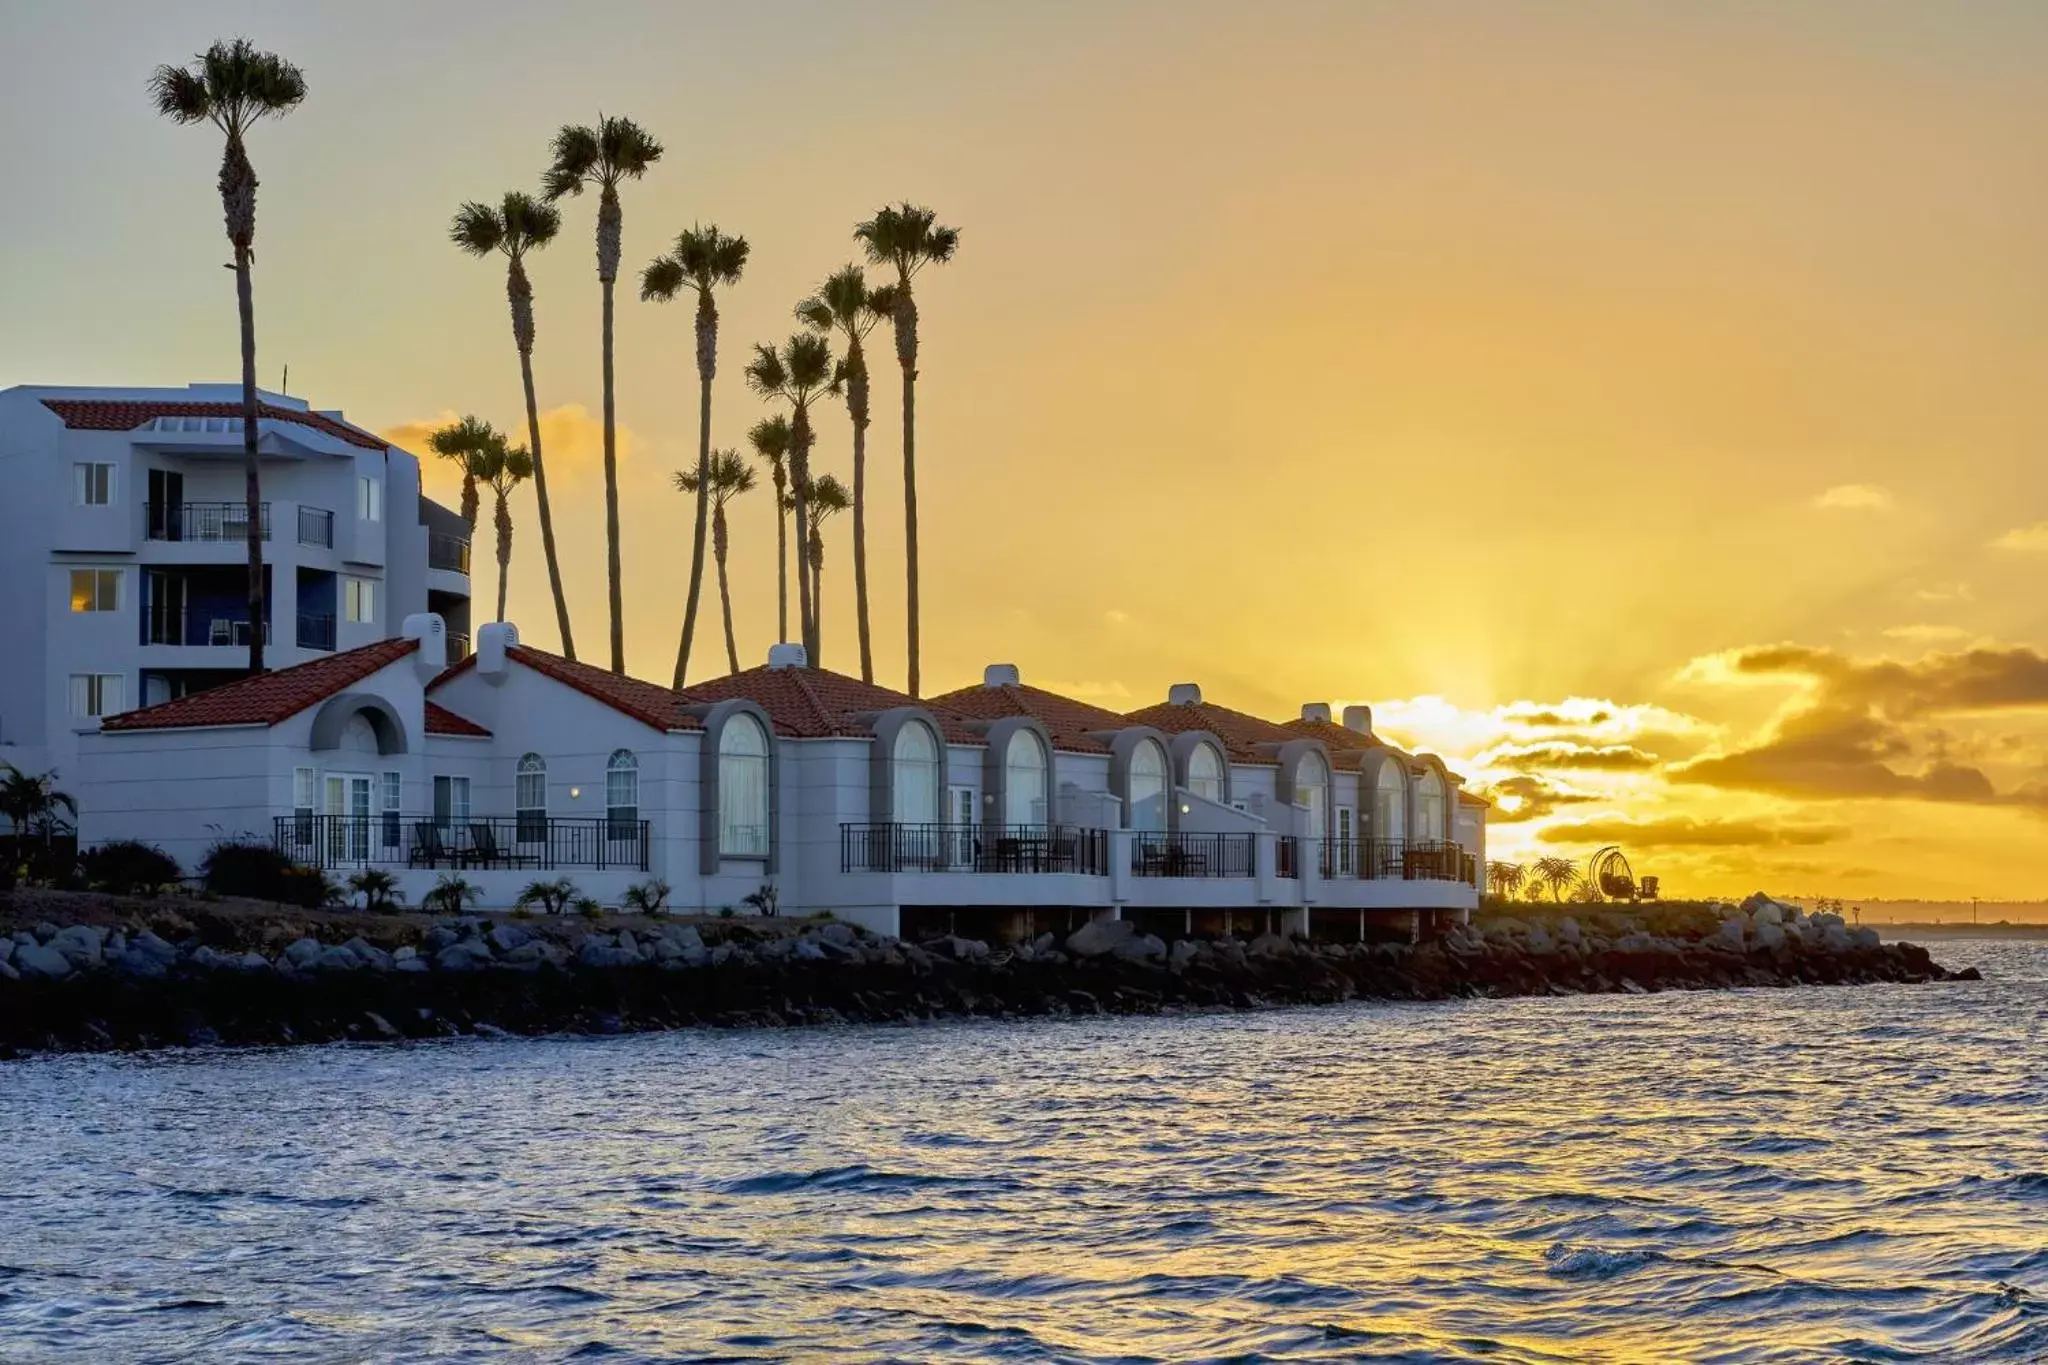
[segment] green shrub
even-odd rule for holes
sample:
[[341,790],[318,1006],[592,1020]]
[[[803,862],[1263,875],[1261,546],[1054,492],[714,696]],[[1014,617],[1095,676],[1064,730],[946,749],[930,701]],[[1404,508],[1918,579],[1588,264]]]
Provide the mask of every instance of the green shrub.
[[372,912],[392,912],[403,905],[404,897],[400,894],[396,877],[384,869],[369,868],[358,871],[349,878],[348,887],[352,893],[362,896],[364,910]]
[[623,893],[622,908],[639,913],[656,917],[666,914],[668,909],[667,902],[672,889],[667,882],[655,878],[630,887]]
[[594,921],[601,919],[604,912],[603,907],[597,899],[586,895],[577,897],[574,902],[576,913],[586,919]]
[[318,909],[330,903],[339,893],[321,870],[297,865],[270,844],[244,839],[222,839],[209,848],[199,867],[205,889],[218,895],[243,897]]
[[515,904],[518,909],[538,905],[547,915],[558,915],[564,913],[579,894],[573,882],[564,876],[551,882],[537,880],[528,884],[521,892]]
[[[481,898],[481,889],[457,874],[447,873],[441,876],[433,888],[422,895],[421,908],[436,914],[459,915]],[[524,916],[526,912],[522,909],[514,913]]]
[[155,846],[136,840],[122,840],[103,844],[82,854],[79,860],[80,868],[90,888],[117,894],[154,894],[181,881],[182,870],[176,860]]

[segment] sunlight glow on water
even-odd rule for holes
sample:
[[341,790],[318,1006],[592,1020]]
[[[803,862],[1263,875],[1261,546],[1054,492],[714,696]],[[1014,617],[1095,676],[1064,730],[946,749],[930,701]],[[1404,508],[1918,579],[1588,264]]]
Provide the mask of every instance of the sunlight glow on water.
[[0,1067],[0,1360],[472,1359],[1174,1361],[2028,1360],[2048,1348],[2048,944],[1945,943],[1937,959],[1986,971],[1985,983],[1342,1008],[1165,1019],[713,1033],[28,1062]]

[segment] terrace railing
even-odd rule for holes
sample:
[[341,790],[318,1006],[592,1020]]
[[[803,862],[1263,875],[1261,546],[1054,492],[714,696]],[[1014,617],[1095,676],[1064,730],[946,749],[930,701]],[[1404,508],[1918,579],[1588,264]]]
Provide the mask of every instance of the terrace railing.
[[298,647],[328,651],[335,650],[335,617],[331,614],[318,614],[298,613],[297,618],[296,641]]
[[301,545],[323,548],[333,548],[334,513],[328,510],[300,505],[298,509],[298,540]]
[[428,541],[428,566],[433,569],[450,571],[466,574],[470,573],[471,543],[467,538],[445,533],[430,533]]
[[296,862],[325,869],[393,865],[428,868],[553,871],[558,869],[649,870],[651,846],[650,822],[596,817],[483,817],[438,819],[392,812],[367,815],[292,814],[274,817],[273,846]]
[[1138,831],[1132,835],[1132,870],[1135,875],[1148,877],[1249,878],[1255,874],[1255,836],[1249,833],[1166,832]]
[[918,872],[959,872],[983,874],[1031,874],[1054,873],[1102,876],[1108,873],[1108,834],[1106,830],[1056,825],[1001,826],[972,824],[906,823],[849,823],[841,825],[841,871],[849,872],[913,873]]
[[[155,541],[237,542],[246,540],[248,520],[246,502],[198,502],[176,503],[151,502],[146,504],[146,538]],[[267,541],[271,538],[270,503],[260,503],[260,537]]]
[[[222,608],[200,607],[177,611],[153,605],[145,609],[142,620],[142,644],[149,645],[245,647],[250,643],[248,622],[240,607]],[[271,622],[264,621],[265,643],[271,640]]]

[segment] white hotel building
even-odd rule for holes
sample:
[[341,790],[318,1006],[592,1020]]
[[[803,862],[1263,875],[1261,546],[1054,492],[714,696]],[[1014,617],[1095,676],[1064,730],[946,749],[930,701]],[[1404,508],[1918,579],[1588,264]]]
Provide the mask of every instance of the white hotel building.
[[[194,385],[184,388],[15,387],[0,396],[0,640],[0,760],[29,772],[59,771],[62,786],[76,794],[78,734],[123,711],[169,700],[243,676],[248,648],[246,522],[240,385]],[[421,497],[418,459],[302,399],[262,391],[259,431],[267,666],[283,669],[395,636],[404,617],[432,610],[446,623],[452,649],[463,651],[470,620],[469,533],[459,516]]]

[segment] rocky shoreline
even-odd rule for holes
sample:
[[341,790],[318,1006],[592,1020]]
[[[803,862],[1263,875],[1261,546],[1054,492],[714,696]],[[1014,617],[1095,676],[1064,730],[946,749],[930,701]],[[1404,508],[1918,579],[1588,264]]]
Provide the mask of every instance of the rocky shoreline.
[[0,1058],[50,1051],[122,1051],[184,1046],[242,1046],[475,1035],[604,1034],[695,1026],[772,1026],[1244,1009],[1365,999],[1391,1001],[1975,979],[1976,972],[1949,973],[1916,944],[1880,944],[1874,932],[1756,898],[1651,929],[1629,916],[1494,918],[1423,944],[1314,944],[1279,938],[1162,941],[1125,922],[1095,922],[1066,937],[1001,948],[955,936],[920,945],[885,939],[835,921],[644,923],[628,928],[481,918],[390,926],[382,944],[329,923],[318,937],[272,921],[223,929],[218,919],[163,908],[111,924],[42,922],[0,937]]

